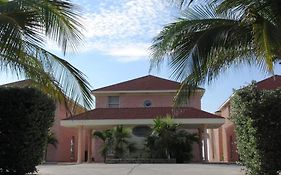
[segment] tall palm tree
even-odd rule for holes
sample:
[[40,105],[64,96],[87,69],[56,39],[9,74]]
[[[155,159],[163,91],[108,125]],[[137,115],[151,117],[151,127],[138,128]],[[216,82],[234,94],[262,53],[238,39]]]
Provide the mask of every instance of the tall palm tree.
[[151,48],[152,52],[151,68],[156,67],[166,59],[172,71],[172,75],[177,79],[182,81],[182,85],[179,90],[176,99],[180,102],[191,94],[197,87],[206,83],[210,83],[222,73],[234,65],[248,64],[256,66],[267,72],[273,73],[273,65],[281,59],[281,2],[273,0],[239,0],[235,1],[231,0],[213,0],[212,3],[205,3],[202,5],[196,5],[184,9],[181,17],[176,22],[166,25],[154,40]]
[[71,50],[75,50],[77,45],[82,39],[82,34],[81,32],[82,26],[79,21],[78,7],[66,0],[5,0],[0,0],[0,70],[10,72],[21,77],[29,78],[33,80],[33,85],[47,93],[61,102],[65,102],[67,97],[77,102],[83,102],[83,106],[90,107],[92,102],[92,98],[90,94],[90,86],[85,78],[84,74],[69,63],[61,58],[43,48],[48,39],[55,42],[62,50],[64,54]]

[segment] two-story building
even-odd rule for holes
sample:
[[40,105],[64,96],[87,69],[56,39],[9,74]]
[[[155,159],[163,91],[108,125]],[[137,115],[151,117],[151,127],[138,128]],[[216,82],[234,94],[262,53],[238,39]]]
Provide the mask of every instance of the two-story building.
[[[236,140],[235,131],[235,127],[234,123],[230,120],[231,106],[231,99],[233,95],[232,95],[219,107],[217,112],[215,113],[225,118],[225,123],[220,127],[216,129],[210,129],[208,132],[209,134],[210,148],[214,151],[210,152],[209,159],[209,160],[213,162],[235,162],[239,160],[239,156],[237,152]],[[281,88],[281,76],[279,75],[275,75],[268,78],[258,82],[256,82],[257,89],[262,90],[274,90],[280,88]]]
[[[191,98],[182,106],[177,108],[173,107],[174,103],[174,98],[181,83],[149,75],[143,77],[101,88],[92,91],[93,94],[96,100],[95,109],[62,120],[61,125],[67,128],[73,128],[77,129],[78,134],[73,136],[69,142],[71,145],[71,149],[69,149],[69,156],[76,154],[74,156],[78,163],[86,161],[90,162],[93,160],[96,162],[102,162],[103,159],[99,152],[102,142],[92,136],[93,131],[107,129],[119,125],[130,127],[134,130],[151,126],[153,123],[153,119],[170,115],[174,117],[175,122],[180,124],[191,132],[198,134],[202,141],[198,144],[195,144],[193,148],[193,161],[199,162],[202,161],[208,161],[208,154],[212,151],[209,145],[207,129],[218,128],[224,123],[224,118],[201,110],[201,99],[204,93],[204,89],[198,88]],[[144,136],[137,134],[132,137],[144,144]]]

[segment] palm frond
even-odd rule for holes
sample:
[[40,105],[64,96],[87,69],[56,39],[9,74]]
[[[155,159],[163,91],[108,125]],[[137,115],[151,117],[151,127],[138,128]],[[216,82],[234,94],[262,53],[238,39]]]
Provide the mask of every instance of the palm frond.
[[[151,48],[152,52],[151,68],[156,67],[167,58],[169,66],[172,71],[172,77],[182,82],[182,85],[176,97],[178,102],[191,95],[198,86],[207,83],[209,83],[214,79],[224,70],[228,68],[233,64],[239,63],[240,58],[250,58],[254,53],[251,44],[251,28],[246,24],[241,24],[239,16],[231,14],[217,14],[213,6],[202,7],[201,5],[191,10],[187,10],[184,16],[176,22],[166,26],[154,40]],[[251,63],[250,59],[247,61]]]
[[57,1],[49,0],[30,0],[26,1],[22,1],[23,8],[27,8],[31,11],[36,14],[36,18],[37,18],[40,25],[41,31],[44,35],[48,37],[52,40],[57,42],[62,49],[65,54],[69,48],[75,50],[78,42],[79,44],[83,37],[81,31],[83,28],[82,24],[80,23],[81,17],[78,10],[79,8],[75,5],[67,1],[63,0],[55,0]]
[[84,74],[66,61],[43,49],[47,37],[49,37],[57,42],[62,48],[65,54],[68,48],[74,48],[81,39],[82,35],[80,31],[81,26],[78,20],[79,16],[75,6],[67,1],[60,0],[56,1],[46,0],[25,0],[21,1],[8,1],[0,3],[0,70],[8,70],[17,75],[32,79],[35,86],[52,96],[60,102],[66,103],[70,101],[75,101],[75,103],[82,103],[87,108],[92,108],[92,98],[90,92],[90,86],[86,79]]
[[99,131],[95,131],[93,134],[93,136],[98,138],[104,141],[104,143],[107,138],[105,134],[103,133],[105,132]]

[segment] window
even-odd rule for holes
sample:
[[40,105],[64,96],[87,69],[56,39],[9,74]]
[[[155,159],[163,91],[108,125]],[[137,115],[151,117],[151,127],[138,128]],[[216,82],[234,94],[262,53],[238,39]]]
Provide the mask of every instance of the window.
[[111,108],[118,108],[119,106],[119,96],[109,96],[108,99],[108,107]]
[[144,107],[151,107],[152,106],[152,102],[149,100],[145,100],[144,103]]
[[140,137],[144,137],[148,136],[151,132],[152,130],[149,126],[141,125],[139,126],[137,126],[133,128],[132,132],[135,136]]

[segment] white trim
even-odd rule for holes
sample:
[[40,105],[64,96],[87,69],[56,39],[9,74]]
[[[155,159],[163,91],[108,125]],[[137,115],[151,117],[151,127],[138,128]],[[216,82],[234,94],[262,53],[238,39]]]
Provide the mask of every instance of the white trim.
[[[146,125],[150,125],[154,123],[153,120],[155,119],[97,119],[95,120],[62,120],[60,123],[62,126],[67,127],[89,126],[99,126],[118,125],[138,125],[142,124]],[[209,125],[207,124],[214,125],[220,125],[224,124],[225,119],[221,118],[201,118],[199,119],[192,118],[188,119],[175,119],[175,123],[186,124],[194,125],[195,124],[204,124]]]
[[[112,94],[127,93],[175,93],[178,91],[176,90],[133,90],[117,91],[98,91],[100,90],[96,91],[94,90],[93,89],[92,94]],[[203,89],[196,89],[196,91],[202,92],[206,91]]]
[[226,98],[228,99],[224,101],[222,105],[217,109],[220,110],[227,105],[230,101],[230,99],[234,96],[234,92],[230,97]]
[[178,91],[176,90],[133,90],[131,91],[92,91],[93,94],[108,94],[123,93],[158,93],[156,92],[163,93],[174,93]]

